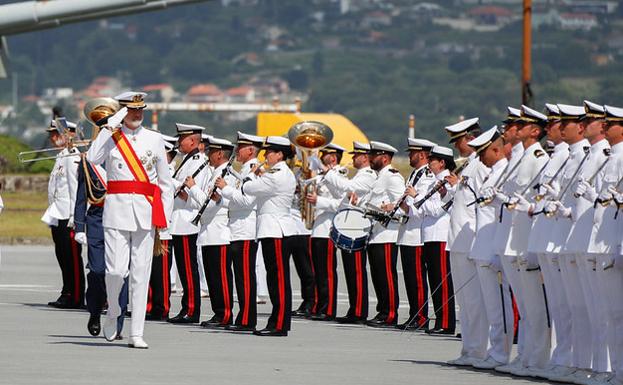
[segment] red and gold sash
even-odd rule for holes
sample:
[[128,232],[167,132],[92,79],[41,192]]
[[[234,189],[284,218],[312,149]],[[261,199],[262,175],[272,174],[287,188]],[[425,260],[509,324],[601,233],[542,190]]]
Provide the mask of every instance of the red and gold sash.
[[134,193],[144,195],[152,207],[152,224],[158,228],[166,228],[167,224],[161,197],[161,190],[156,184],[152,184],[141,162],[127,138],[122,131],[118,130],[112,133],[112,137],[118,149],[135,179],[134,181],[108,181],[107,194],[124,193]]

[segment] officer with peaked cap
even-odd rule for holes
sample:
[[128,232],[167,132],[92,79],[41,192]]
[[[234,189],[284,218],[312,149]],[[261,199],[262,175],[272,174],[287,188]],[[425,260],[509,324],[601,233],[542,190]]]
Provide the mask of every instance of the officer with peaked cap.
[[256,199],[252,196],[244,195],[241,190],[242,180],[248,178],[252,180],[257,177],[253,171],[258,165],[257,155],[264,141],[263,137],[237,132],[236,160],[242,164],[240,175],[241,180],[237,180],[231,184],[216,183],[217,187],[221,188],[222,197],[229,200],[229,226],[231,234],[230,252],[232,260],[237,294],[240,309],[233,325],[226,327],[231,331],[254,331],[257,323],[257,304],[256,300],[257,294],[256,259],[258,244],[256,237]]
[[[336,316],[337,302],[337,250],[329,235],[336,209],[325,204],[326,200],[339,199],[344,195],[344,190],[335,185],[327,184],[321,179],[322,183],[317,183],[316,192],[307,195],[306,199],[316,207],[311,239],[311,255],[314,266],[316,286],[318,295],[315,312],[310,319],[326,321],[334,320]],[[331,143],[320,150],[319,156],[323,166],[326,170],[333,169],[342,180],[347,178],[348,169],[339,165],[345,149],[335,143]]]
[[48,303],[48,306],[60,308],[72,308],[77,309],[84,306],[84,292],[85,288],[84,275],[84,269],[81,254],[82,246],[74,238],[74,209],[76,201],[78,166],[80,159],[80,152],[75,148],[70,148],[69,132],[75,129],[75,124],[67,123],[67,127],[60,127],[61,119],[51,121],[50,125],[46,130],[49,134],[49,139],[54,146],[59,148],[64,147],[57,155],[48,183],[48,207],[41,219],[45,223],[50,227],[52,236],[55,246],[55,254],[61,270],[63,283],[60,295],[57,300]]
[[[94,164],[101,164],[105,162],[108,179],[108,190],[104,208],[103,222],[105,237],[106,261],[106,285],[108,298],[117,298],[122,287],[124,278],[130,275],[130,285],[132,312],[129,346],[136,348],[148,348],[147,343],[142,339],[148,287],[154,243],[154,231],[168,227],[172,209],[174,188],[167,163],[164,142],[160,134],[142,127],[144,100],[145,93],[126,92],[116,97],[120,104],[128,109],[121,128],[111,126],[109,130],[102,130],[92,144],[87,154],[87,159]],[[115,301],[111,301],[103,328],[104,335],[109,342],[117,336],[116,319],[120,314],[121,309]]]
[[[398,251],[396,245],[399,227],[399,223],[392,220],[386,228],[377,221],[373,226],[367,249],[370,265],[370,269],[377,299],[377,315],[366,323],[369,327],[393,327],[397,324],[399,300],[396,265]],[[370,141],[370,167],[377,172],[378,176],[369,193],[358,202],[357,194],[352,194],[352,201],[362,206],[371,205],[379,208],[386,204],[395,204],[403,196],[405,183],[404,179],[396,169],[391,164],[393,157],[398,150],[384,142]]]
[[[431,334],[454,334],[455,324],[454,298],[449,256],[446,250],[446,244],[449,220],[449,214],[442,208],[450,198],[445,188],[437,188],[439,183],[443,187],[446,178],[455,167],[452,148],[435,145],[430,151],[428,162],[428,166],[434,176],[434,180],[429,186],[426,192],[422,191],[422,196],[428,196],[434,192],[423,204],[416,206],[415,199],[419,192],[412,186],[408,185],[406,193],[408,197],[402,207],[409,217],[409,221],[413,219],[420,219],[422,228],[421,235],[423,245],[419,263],[415,268],[422,271],[422,282],[423,291],[420,295],[424,298],[429,297],[426,288],[430,284],[436,320],[434,328],[426,331]],[[428,316],[427,307],[422,304],[414,312],[422,308],[421,317],[424,324],[428,324]],[[428,275],[428,285],[424,275]]]
[[197,240],[200,228],[191,222],[196,215],[198,210],[188,196],[188,186],[184,183],[187,177],[199,171],[199,175],[194,175],[194,182],[202,186],[204,182],[210,178],[211,174],[210,168],[206,166],[207,159],[205,155],[199,152],[199,144],[201,140],[201,136],[205,128],[201,126],[176,123],[178,146],[179,151],[183,154],[183,158],[173,174],[173,181],[176,191],[171,226],[169,231],[172,236],[172,240],[176,264],[184,291],[182,298],[182,305],[180,311],[176,316],[169,318],[168,322],[176,324],[197,323],[200,317],[201,309],[201,298],[199,268],[197,252]]
[[[500,202],[494,200],[489,204],[477,205],[477,231],[470,257],[476,264],[477,277],[480,284],[489,328],[489,348],[485,359],[474,362],[472,366],[479,369],[493,369],[508,362],[513,339],[513,325],[512,308],[508,282],[502,271],[500,256],[496,253],[494,244],[490,241],[494,238],[501,206]],[[486,177],[477,193],[479,197],[494,186],[502,178],[508,164],[504,151],[503,139],[496,125],[468,143],[478,154],[482,163],[491,169],[490,174]]]
[[479,190],[483,182],[489,173],[489,169],[479,160],[478,155],[468,143],[476,138],[480,134],[479,118],[471,118],[449,126],[444,129],[450,137],[450,141],[465,160],[463,171],[458,175],[452,174],[446,178],[449,193],[453,196],[453,203],[450,215],[447,248],[449,252],[453,279],[455,286],[461,288],[455,295],[460,308],[459,316],[461,325],[462,345],[460,356],[456,359],[449,361],[450,365],[469,366],[476,362],[485,358],[488,338],[488,324],[484,307],[483,296],[478,279],[475,280],[477,264],[469,256],[475,236],[476,224],[476,207],[467,205],[475,199],[475,192]]
[[[397,243],[399,247],[406,291],[409,303],[409,318],[405,323],[398,325],[399,329],[405,330],[428,329],[427,319],[428,307],[423,305],[427,302],[427,289],[426,267],[423,256],[422,217],[414,216],[400,226]],[[407,180],[407,187],[411,186],[422,197],[435,182],[435,178],[428,166],[430,152],[436,144],[430,141],[423,139],[408,138],[408,151],[410,165],[413,169]]]

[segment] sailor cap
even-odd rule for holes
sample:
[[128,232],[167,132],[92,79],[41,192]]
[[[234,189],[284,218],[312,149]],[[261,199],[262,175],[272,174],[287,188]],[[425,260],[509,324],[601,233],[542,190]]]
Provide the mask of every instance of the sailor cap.
[[606,121],[617,122],[623,122],[623,108],[616,107],[605,105],[604,107],[606,115]]
[[230,141],[225,139],[213,137],[210,137],[207,144],[209,149],[214,149],[231,150],[234,148],[234,144]]
[[533,123],[542,126],[546,124],[548,120],[547,116],[525,105],[521,105],[521,116],[520,121],[527,123]]
[[606,117],[606,112],[605,114],[604,106],[600,105],[597,104],[587,100],[586,99],[583,103],[585,112],[585,114],[584,118],[603,119]]
[[165,140],[164,145],[166,152],[174,151],[175,149],[175,145],[172,143],[168,141],[166,141]]
[[366,154],[370,152],[370,146],[369,144],[356,141],[353,141],[353,150],[347,153],[352,154]]
[[473,118],[464,120],[455,124],[445,127],[445,129],[448,133],[450,135],[450,139],[449,143],[453,143],[461,137],[465,135],[469,132],[480,128],[479,123],[479,118]]
[[375,154],[388,153],[393,155],[394,154],[399,151],[397,149],[390,145],[382,142],[376,141],[370,141],[370,152]]
[[437,146],[434,146],[430,152],[430,156],[437,157],[453,159],[454,155],[452,149],[448,147],[436,145]]
[[560,115],[560,111],[557,105],[556,104],[546,103],[545,107],[545,111],[547,115],[548,121],[549,122],[559,121],[561,119]]
[[202,134],[205,129],[206,128],[201,126],[195,125],[191,125],[179,123],[175,123],[178,137],[183,135],[192,134]]
[[59,118],[52,119],[49,126],[46,130],[48,132],[55,131],[59,131],[57,132],[62,133],[62,128],[64,127],[59,127],[57,123],[57,120],[62,121],[60,122],[64,121],[66,125],[66,128],[71,131],[75,131],[77,127],[77,124],[67,120],[63,117],[59,117]]
[[128,91],[120,94],[113,98],[118,101],[120,105],[127,107],[131,109],[142,109],[146,107],[144,100],[147,94],[143,92]]
[[504,119],[502,123],[509,124],[519,121],[521,117],[521,110],[519,109],[508,106],[507,109],[507,116],[505,120]]
[[202,133],[201,136],[201,141],[207,143],[213,136],[208,134]]
[[343,153],[345,150],[346,149],[334,143],[330,143],[319,151],[326,154],[333,153]]
[[177,141],[177,137],[171,136],[161,133],[161,136],[165,142],[175,144]]
[[476,153],[480,153],[488,147],[497,139],[501,136],[501,134],[498,129],[497,125],[491,128],[480,135],[476,138],[466,144],[475,149]]
[[237,143],[240,144],[249,144],[258,146],[262,146],[263,143],[265,138],[259,136],[242,133],[243,132],[238,131],[237,134]]
[[563,104],[556,104],[559,109],[561,117],[561,120],[580,120],[585,115],[585,111],[584,106],[578,106]]
[[435,143],[425,139],[421,139],[409,138],[407,139],[408,143],[408,147],[405,151],[407,152],[412,151],[429,151],[434,147],[437,145]]

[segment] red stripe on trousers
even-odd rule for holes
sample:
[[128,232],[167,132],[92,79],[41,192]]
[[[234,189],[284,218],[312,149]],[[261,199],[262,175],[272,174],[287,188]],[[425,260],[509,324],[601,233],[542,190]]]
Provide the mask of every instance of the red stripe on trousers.
[[[417,303],[418,309],[421,309],[424,304],[425,299],[424,296],[424,286],[422,273],[421,266],[421,258],[422,246],[416,246],[415,249],[416,278],[416,283],[418,292],[417,299]],[[421,322],[425,321],[425,318],[420,310],[416,316]],[[417,326],[420,326],[419,322]]]
[[163,270],[162,274],[163,282],[163,301],[164,315],[168,314],[169,310],[169,292],[170,282],[169,284],[170,277],[170,273],[168,267],[169,252],[168,250],[169,244],[169,240],[162,240],[164,248],[164,252],[162,258],[162,262]]
[[449,293],[447,281],[446,276],[447,278],[447,262],[445,246],[445,242],[439,242],[440,250],[439,254],[441,259],[441,269],[442,289],[442,304],[444,304],[442,308],[442,328],[449,328],[449,310],[448,297]]
[[74,299],[74,303],[78,303],[80,300],[80,293],[79,295],[80,287],[80,278],[79,265],[78,258],[82,257],[78,255],[77,244],[74,238],[75,233],[72,229],[70,232],[70,239],[72,256],[74,277],[74,291],[73,295]]
[[183,243],[184,257],[186,278],[188,287],[188,316],[193,316],[195,307],[194,298],[194,289],[195,291],[192,275],[190,257],[190,251],[189,244],[187,236],[182,236]]
[[146,308],[146,312],[149,313],[150,313],[152,308],[153,302],[152,304],[153,300],[152,286],[150,285],[149,284],[148,293],[148,298]]
[[327,263],[328,285],[328,301],[327,316],[333,316],[333,308],[335,300],[334,295],[334,289],[335,285],[333,271],[333,253],[334,247],[333,243],[331,239],[328,240],[327,257]]
[[250,298],[250,282],[249,259],[249,253],[250,241],[247,240],[243,242],[243,271],[244,293],[244,304],[242,320],[242,325],[248,325],[249,309],[251,299]]
[[278,276],[279,303],[279,308],[276,329],[281,330],[283,329],[283,325],[285,314],[285,278],[283,262],[282,247],[282,239],[275,239],[275,247],[276,261]]
[[388,284],[389,302],[389,312],[387,320],[386,318],[386,323],[392,323],[395,318],[395,302],[393,282],[393,276],[391,266],[391,245],[388,243],[384,245],[385,253],[386,271]]
[[362,270],[362,259],[361,253],[362,252],[358,251],[354,253],[356,269],[356,301],[355,316],[360,317],[362,312],[363,289]]
[[221,275],[224,304],[225,306],[223,319],[221,322],[223,325],[229,323],[231,317],[231,313],[229,297],[229,289],[227,277],[227,249],[225,245],[221,245],[220,248]]
[[[312,255],[312,246],[311,237],[308,237],[308,253],[312,272],[315,278],[315,270]],[[316,313],[317,311],[318,299],[318,289],[314,279],[314,303],[312,309],[312,313]]]

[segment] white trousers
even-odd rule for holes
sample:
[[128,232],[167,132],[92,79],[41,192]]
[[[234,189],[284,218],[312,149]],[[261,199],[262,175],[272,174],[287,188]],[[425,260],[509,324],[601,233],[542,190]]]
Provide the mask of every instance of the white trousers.
[[[478,264],[477,268],[477,272],[483,296],[487,318],[489,325],[489,340],[490,346],[487,355],[499,362],[506,363],[508,362],[513,341],[513,312],[508,282],[502,273],[502,292],[498,280],[498,272],[491,267]],[[506,319],[506,325],[502,320]],[[502,297],[504,304],[502,306]]]
[[559,254],[559,266],[561,270],[563,287],[571,310],[572,338],[572,366],[581,369],[591,369],[592,343],[590,324],[587,306],[581,286],[580,281],[580,275],[575,256],[570,254]]
[[[131,296],[132,312],[130,332],[130,336],[134,337],[143,335],[151,265],[153,254],[154,230],[123,231],[112,228],[104,228],[106,263],[106,274],[105,279],[108,298],[118,298],[125,278],[130,276],[129,285]],[[121,311],[118,301],[109,301],[107,317],[115,319],[120,315]]]
[[572,365],[572,340],[571,311],[563,285],[562,280],[562,274],[559,268],[558,260],[551,254],[547,253],[538,253],[538,260],[542,272],[547,294],[548,304],[551,320],[553,321],[555,341],[553,343],[553,349],[550,360],[550,364],[569,367]]
[[545,287],[542,278],[541,271],[537,269],[532,270],[522,267],[520,271],[520,276],[523,286],[523,291],[525,312],[525,321],[526,329],[524,352],[522,359],[523,366],[542,369],[546,367],[550,359],[551,341],[551,315],[548,322],[548,311],[546,305]]
[[509,283],[520,315],[518,323],[518,339],[517,350],[518,356],[524,366],[527,366],[527,357],[524,357],[524,349],[526,342],[526,336],[528,335],[526,317],[526,311],[524,301],[525,296],[523,286],[515,256],[503,256],[501,259],[503,271]]
[[470,357],[481,359],[486,358],[489,326],[487,320],[484,301],[477,273],[475,261],[468,259],[468,253],[460,253],[450,252],[450,259],[452,272],[452,276],[457,302],[460,308],[459,317],[462,339],[462,345],[461,356],[466,355]]
[[265,297],[269,295],[268,291],[266,275],[267,275],[262,252],[261,241],[259,241],[257,250],[256,259],[256,267],[257,295]]
[[601,263],[597,263],[597,270],[600,281],[604,283],[603,287],[606,292],[606,302],[608,303],[609,317],[613,338],[610,344],[612,351],[611,353],[612,371],[616,373],[616,377],[618,381],[623,382],[623,257],[619,256],[617,261],[614,266],[604,271]]

